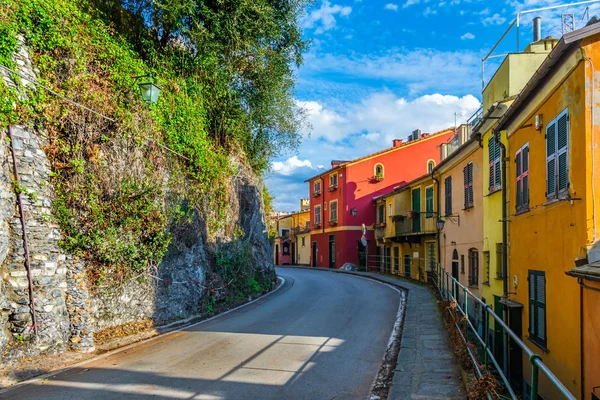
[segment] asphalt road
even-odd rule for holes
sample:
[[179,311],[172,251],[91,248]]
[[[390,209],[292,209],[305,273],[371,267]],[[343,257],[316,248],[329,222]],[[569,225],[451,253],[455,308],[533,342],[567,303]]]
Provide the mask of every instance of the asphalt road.
[[208,322],[173,333],[55,376],[45,381],[21,387],[0,396],[9,399],[144,399],[148,398],[189,399],[365,399],[378,370],[392,329],[399,302],[398,292],[378,283],[347,275],[298,269],[281,269],[277,272],[286,279],[284,286],[277,292],[248,306]]

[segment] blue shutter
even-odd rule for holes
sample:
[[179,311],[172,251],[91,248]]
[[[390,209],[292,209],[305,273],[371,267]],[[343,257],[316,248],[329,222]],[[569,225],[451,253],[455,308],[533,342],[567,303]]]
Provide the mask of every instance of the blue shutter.
[[522,151],[520,150],[515,154],[516,174],[516,209],[518,210],[522,207],[523,203],[522,198],[523,191],[522,190],[522,181],[521,177],[522,171]]
[[489,158],[489,191],[493,190],[494,186],[495,174],[495,167],[494,169],[495,164],[494,159],[495,161],[495,142],[492,135],[489,139],[488,142],[488,146],[489,150],[488,154]]
[[558,119],[557,126],[557,139],[558,161],[558,191],[560,192],[568,189],[568,110],[565,110]]
[[547,166],[546,170],[547,174],[547,198],[554,198],[556,195],[556,184],[555,180],[556,174],[556,160],[555,156],[556,152],[556,123],[551,123],[553,124],[548,125],[546,131],[546,152],[547,160],[546,162]]

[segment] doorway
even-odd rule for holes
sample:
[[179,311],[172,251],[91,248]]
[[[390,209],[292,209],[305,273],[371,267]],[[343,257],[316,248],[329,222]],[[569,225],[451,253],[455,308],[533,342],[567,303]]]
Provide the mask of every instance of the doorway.
[[400,257],[399,254],[399,247],[394,247],[393,267],[393,272],[394,274],[398,274],[399,270]]
[[311,263],[312,267],[317,267],[317,244],[316,242],[312,242],[312,256]]
[[408,278],[412,277],[411,276],[411,259],[410,255],[406,254],[405,256],[404,254],[404,276]]
[[421,189],[419,188],[412,191],[412,211],[416,214],[413,216],[412,223],[413,233],[421,232],[421,218],[420,214],[421,208]]
[[275,249],[275,265],[279,265],[279,246],[280,245],[276,244]]
[[335,263],[335,235],[329,235],[329,268],[336,268]]
[[293,242],[291,244],[291,265],[296,265],[296,244],[297,243]]
[[363,245],[361,240],[357,240],[357,244],[358,260],[359,261],[358,266],[360,267],[364,267],[366,272],[367,268],[367,267],[366,246]]

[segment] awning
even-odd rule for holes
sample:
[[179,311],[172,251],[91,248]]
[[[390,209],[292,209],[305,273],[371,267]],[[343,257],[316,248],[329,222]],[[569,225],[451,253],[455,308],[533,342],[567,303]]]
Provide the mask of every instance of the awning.
[[596,261],[598,262],[591,263],[576,267],[569,271],[565,272],[566,274],[570,276],[589,279],[594,280],[600,280],[600,261]]

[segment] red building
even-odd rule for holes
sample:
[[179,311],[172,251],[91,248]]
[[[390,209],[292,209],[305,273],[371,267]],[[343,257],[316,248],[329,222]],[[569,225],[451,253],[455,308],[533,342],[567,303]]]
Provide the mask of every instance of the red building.
[[362,224],[368,226],[367,239],[368,254],[375,255],[376,245],[372,226],[375,222],[376,214],[372,201],[374,197],[388,192],[393,188],[423,175],[439,163],[441,144],[450,142],[454,135],[454,127],[434,134],[421,134],[420,130],[414,131],[407,141],[394,140],[391,148],[350,161],[332,160],[332,168],[307,180],[310,187],[310,205],[312,226],[311,235],[311,266],[338,268],[347,262],[362,266],[366,263],[366,248],[361,244]]

